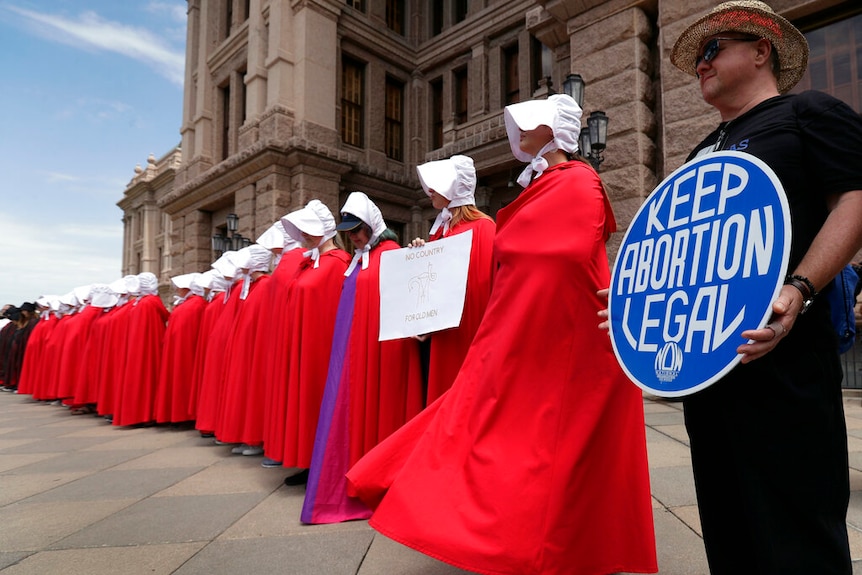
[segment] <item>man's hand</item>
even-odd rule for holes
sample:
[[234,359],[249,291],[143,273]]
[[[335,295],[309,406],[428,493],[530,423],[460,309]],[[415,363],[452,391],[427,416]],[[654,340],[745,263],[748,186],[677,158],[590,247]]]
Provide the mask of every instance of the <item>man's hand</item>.
[[751,341],[741,345],[737,348],[737,352],[743,355],[741,362],[748,363],[762,357],[774,349],[782,338],[791,330],[802,307],[803,299],[798,289],[792,286],[784,285],[778,297],[772,306],[773,313],[770,323],[761,329],[743,331],[740,336]]

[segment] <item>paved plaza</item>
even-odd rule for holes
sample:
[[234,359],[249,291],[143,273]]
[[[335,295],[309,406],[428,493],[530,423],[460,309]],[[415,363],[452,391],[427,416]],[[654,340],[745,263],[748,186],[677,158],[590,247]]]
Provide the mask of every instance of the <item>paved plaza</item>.
[[[374,532],[365,522],[306,527],[298,521],[305,488],[282,485],[288,470],[261,468],[261,458],[230,454],[230,446],[218,446],[193,430],[167,427],[117,428],[92,415],[73,416],[61,406],[35,402],[27,396],[0,393],[0,570],[4,575],[43,574],[204,575],[220,574],[371,575],[450,575],[466,573],[404,547]],[[644,399],[660,574],[665,575],[704,575],[708,574],[700,533],[687,441],[680,403]],[[848,520],[855,573],[862,574],[862,398],[855,392],[845,393],[845,404],[849,437],[852,497]]]

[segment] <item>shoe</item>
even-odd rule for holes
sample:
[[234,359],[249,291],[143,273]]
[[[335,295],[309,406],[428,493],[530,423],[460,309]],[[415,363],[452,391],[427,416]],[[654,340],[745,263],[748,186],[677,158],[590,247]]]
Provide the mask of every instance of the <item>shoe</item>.
[[288,486],[292,486],[303,485],[307,483],[309,474],[309,470],[305,469],[294,475],[289,476],[284,480],[284,484]]
[[250,447],[244,444],[242,444],[232,448],[231,451],[232,454],[240,455],[244,453],[244,450]]
[[213,443],[216,445],[227,445],[228,443],[222,441],[217,438],[214,438]]
[[254,446],[246,445],[242,451],[242,455],[247,456],[255,456],[262,455],[264,451],[263,446]]
[[268,457],[264,457],[260,465],[265,468],[277,468],[282,466],[282,461],[277,461]]
[[201,439],[202,438],[214,438],[215,436],[213,432],[200,432]]

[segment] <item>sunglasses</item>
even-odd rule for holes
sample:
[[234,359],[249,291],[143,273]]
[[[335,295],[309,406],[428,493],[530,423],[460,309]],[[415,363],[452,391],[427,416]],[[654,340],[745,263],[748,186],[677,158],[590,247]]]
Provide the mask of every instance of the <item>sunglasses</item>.
[[747,42],[752,42],[757,41],[761,38],[713,38],[704,45],[702,54],[697,56],[695,64],[696,69],[702,61],[706,62],[710,62],[715,59],[721,49],[720,42],[730,41]]

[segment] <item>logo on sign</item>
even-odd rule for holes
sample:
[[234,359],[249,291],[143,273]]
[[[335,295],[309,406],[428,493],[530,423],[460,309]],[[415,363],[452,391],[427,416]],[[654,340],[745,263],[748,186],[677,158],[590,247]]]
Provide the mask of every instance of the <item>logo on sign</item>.
[[719,152],[699,157],[676,170],[656,188],[636,214],[625,235],[613,269],[609,299],[611,335],[615,353],[628,376],[643,389],[660,396],[678,396],[692,393],[717,381],[741,359],[735,350],[742,342],[740,332],[761,327],[768,321],[772,304],[784,281],[790,246],[789,209],[783,188],[772,170],[756,157],[738,152]]

